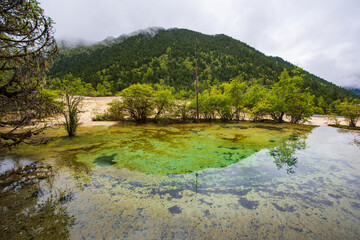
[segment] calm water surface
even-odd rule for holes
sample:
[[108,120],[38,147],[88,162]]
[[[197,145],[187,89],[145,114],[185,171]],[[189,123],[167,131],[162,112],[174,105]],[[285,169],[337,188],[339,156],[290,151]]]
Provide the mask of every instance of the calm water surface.
[[35,147],[23,146],[0,156],[0,239],[7,239],[265,239],[357,239],[360,235],[360,134],[327,127],[314,127],[285,124],[281,125],[240,123],[234,124],[174,125],[167,126],[145,125],[140,126],[132,125],[104,127],[81,128],[77,137],[68,139],[60,129],[51,129],[46,135],[56,137],[49,145]]

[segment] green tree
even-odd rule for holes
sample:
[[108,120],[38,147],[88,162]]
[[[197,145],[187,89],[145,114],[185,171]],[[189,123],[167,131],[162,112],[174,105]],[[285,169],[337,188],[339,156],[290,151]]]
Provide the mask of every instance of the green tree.
[[[19,130],[25,126],[36,123],[35,119],[41,119],[59,112],[60,111],[59,104],[55,102],[53,96],[43,89],[45,82],[45,73],[50,65],[52,57],[57,53],[57,47],[53,36],[52,21],[49,17],[44,16],[43,9],[40,8],[38,2],[34,0],[24,0],[20,1],[8,0],[2,0],[0,3],[0,127],[5,129],[0,132],[0,148],[9,148],[31,138],[31,137],[40,133],[46,126],[37,124],[30,128]],[[10,126],[11,130],[7,130]]]
[[341,115],[344,116],[350,127],[355,127],[357,123],[360,118],[360,100],[356,99],[355,99],[351,101],[347,99],[339,105],[339,110],[341,111]]
[[246,111],[250,116],[250,117],[253,121],[257,121],[262,119],[267,113],[268,112],[269,104],[267,100],[268,90],[263,86],[257,83],[253,83],[250,87],[248,87],[244,95],[244,100],[245,98],[244,105]]
[[157,119],[166,111],[171,111],[171,107],[173,107],[174,103],[174,97],[172,93],[174,90],[175,89],[164,85],[156,84],[155,86],[154,103],[156,110],[155,120],[156,119]]
[[230,98],[227,94],[223,93],[220,88],[219,88],[215,86],[213,87],[212,87],[208,101],[209,106],[214,112],[214,116],[212,117],[216,118],[216,116],[220,116],[220,117],[222,121],[231,120],[233,116],[232,111],[232,107],[231,103]]
[[229,98],[229,100],[231,104],[234,109],[235,118],[240,121],[240,115],[244,108],[245,102],[244,95],[247,87],[245,82],[244,81],[242,76],[238,76],[230,81],[230,83],[223,83],[224,91],[224,92]]
[[73,95],[84,95],[85,89],[84,85],[80,77],[75,77],[72,73],[68,73],[68,74],[60,78],[56,78],[50,79],[47,82],[47,87],[50,89],[55,90],[59,90],[63,92],[71,93]]
[[[230,101],[230,97],[224,93],[223,93],[222,89],[214,85],[210,90],[206,90],[199,94],[199,106],[201,115],[206,119],[210,121],[220,115],[220,119],[224,121],[227,120],[231,120],[233,116],[231,103]],[[196,103],[195,98],[191,103],[190,107],[193,109],[196,109]]]
[[63,94],[63,100],[64,104],[63,115],[65,119],[64,124],[65,128],[67,132],[70,137],[75,136],[78,126],[80,126],[80,106],[84,98],[83,96],[85,88],[80,78],[79,77],[75,77],[71,74],[67,74],[64,78],[61,79],[62,86],[61,86]]
[[64,96],[65,107],[63,113],[63,115],[65,119],[64,125],[67,132],[70,137],[75,136],[76,132],[77,129],[80,124],[80,119],[79,115],[80,111],[80,105],[84,97],[72,95],[71,93],[67,92],[66,92]]
[[[239,41],[223,35],[210,36],[184,29],[170,29],[168,30],[159,30],[155,36],[150,38],[143,34],[130,37],[120,43],[104,45],[82,46],[74,48],[61,48],[61,53],[50,72],[50,76],[62,76],[71,71],[75,76],[80,76],[86,83],[90,83],[96,88],[97,84],[107,80],[112,86],[112,92],[120,91],[134,83],[140,83],[157,84],[161,78],[165,84],[174,87],[177,91],[195,89],[194,39],[198,39],[201,49],[198,54],[199,87],[200,92],[225,82],[241,74],[247,79],[259,79],[260,83],[268,88],[274,83],[278,81],[278,77],[284,68],[293,69],[293,65],[278,57],[269,57]],[[318,97],[322,95],[329,105],[334,98],[357,97],[350,92],[304,71],[300,71],[305,75],[303,89],[308,88],[310,92]],[[171,47],[171,51],[166,50]]]
[[305,121],[307,121],[314,113],[314,100],[313,102],[314,97],[311,93],[308,92],[304,93],[299,93],[287,103],[287,115],[290,116],[290,121],[293,123],[299,123]]
[[273,85],[269,94],[269,101],[270,105],[269,112],[274,121],[281,123],[284,121],[283,119],[287,110],[287,103],[293,96],[294,91],[299,88],[301,84],[300,78],[292,79],[285,68],[279,77],[279,81]]
[[309,93],[303,93],[301,89],[303,85],[303,80],[304,76],[300,74],[300,69],[296,68],[292,71],[292,77],[285,68],[279,77],[279,81],[273,85],[268,97],[269,101],[269,113],[274,120],[280,123],[283,122],[283,119],[286,113],[291,119],[291,122],[298,123],[306,120],[313,115],[314,109],[313,95]]
[[86,83],[83,88],[83,92],[85,96],[96,96],[97,94],[96,90],[93,87],[91,83]]
[[101,84],[102,83],[98,83],[96,89],[98,97],[99,96],[108,96],[112,95],[111,88],[111,84],[109,82],[105,81]]
[[318,112],[320,114],[327,114],[328,112],[328,106],[323,96],[319,96],[321,97],[317,98],[317,105],[316,103],[317,107],[316,112]]
[[119,95],[122,97],[123,106],[124,112],[128,115],[133,119],[138,122],[146,122],[147,118],[153,113],[154,109],[154,98],[155,94],[153,89],[150,85],[146,84],[138,84],[131,85],[131,86],[121,91]]
[[[211,104],[210,94],[211,92],[210,90],[206,90],[201,93],[200,92],[198,96],[199,114],[200,114],[207,120],[211,121],[211,119],[215,117],[215,111],[212,105]],[[189,107],[193,110],[193,113],[195,110],[195,116],[193,117],[197,118],[196,110],[197,108],[196,96],[191,102]]]
[[194,98],[194,92],[190,90],[189,91],[181,90],[175,94],[175,100],[176,98],[174,109],[174,114],[176,117],[180,117],[183,122],[189,117],[190,113],[190,106],[191,102],[192,101],[188,100]]

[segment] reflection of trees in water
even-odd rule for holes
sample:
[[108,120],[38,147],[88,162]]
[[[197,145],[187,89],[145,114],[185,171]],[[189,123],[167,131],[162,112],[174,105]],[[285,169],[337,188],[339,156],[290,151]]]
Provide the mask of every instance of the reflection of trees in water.
[[360,147],[360,137],[358,138],[354,138],[354,143],[358,146]]
[[91,168],[88,163],[77,161],[76,152],[68,151],[69,152],[65,152],[58,156],[58,161],[57,163],[62,166],[64,166],[68,169],[69,169],[73,176],[75,180],[76,184],[79,189],[83,189],[87,184],[91,182],[91,177],[90,179],[91,173]]
[[288,139],[285,139],[281,141],[280,145],[270,150],[269,153],[274,159],[274,162],[279,170],[283,168],[285,165],[287,173],[288,174],[290,174],[295,173],[294,169],[296,166],[298,159],[294,155],[298,150],[302,150],[306,148],[306,144],[304,139],[299,139],[295,134]]
[[337,133],[346,134],[351,134],[353,137],[351,144],[354,144],[360,147],[360,133],[356,132],[352,132],[348,130],[340,129],[336,130],[339,132]]
[[0,194],[0,212],[1,216],[0,223],[0,239],[69,239],[69,229],[74,222],[74,216],[68,216],[67,209],[65,203],[72,200],[72,193],[66,190],[53,189],[54,172],[51,166],[43,164],[39,162],[34,162],[23,167],[19,167],[4,174],[0,175],[0,186],[3,190]]

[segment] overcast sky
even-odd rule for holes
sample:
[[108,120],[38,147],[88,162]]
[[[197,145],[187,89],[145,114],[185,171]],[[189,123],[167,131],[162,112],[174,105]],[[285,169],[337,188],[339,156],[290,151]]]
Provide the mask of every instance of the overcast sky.
[[316,75],[341,86],[351,86],[360,88],[360,0],[178,0],[44,0],[39,0],[41,7],[45,9],[45,14],[51,17],[55,22],[56,38],[70,40],[83,39],[93,41],[100,41],[109,36],[117,37],[122,34],[127,34],[137,30],[155,26],[167,28],[186,28],[208,34],[218,34],[222,33],[244,42],[267,55],[278,56]]

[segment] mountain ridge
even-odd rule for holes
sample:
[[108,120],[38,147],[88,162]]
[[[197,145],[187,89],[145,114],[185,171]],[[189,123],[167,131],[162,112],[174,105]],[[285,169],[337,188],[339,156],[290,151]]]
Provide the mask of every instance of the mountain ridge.
[[[72,48],[60,48],[60,55],[55,59],[55,63],[48,73],[49,77],[62,77],[68,73],[71,73],[96,87],[97,84],[106,82],[111,85],[112,93],[117,92],[137,82],[154,84],[161,83],[180,89],[190,90],[194,88],[195,75],[194,70],[194,48],[196,43],[198,52],[200,89],[203,90],[242,75],[247,82],[255,79],[264,85],[269,86],[278,81],[278,76],[285,67],[290,70],[296,66],[277,56],[268,56],[245,43],[223,34],[208,35],[186,29],[173,28],[169,29],[157,28],[148,28],[151,34],[144,30],[102,41],[90,46],[83,46]],[[315,96],[331,100],[359,97],[345,89],[303,70],[305,84],[303,88],[308,88]]]

